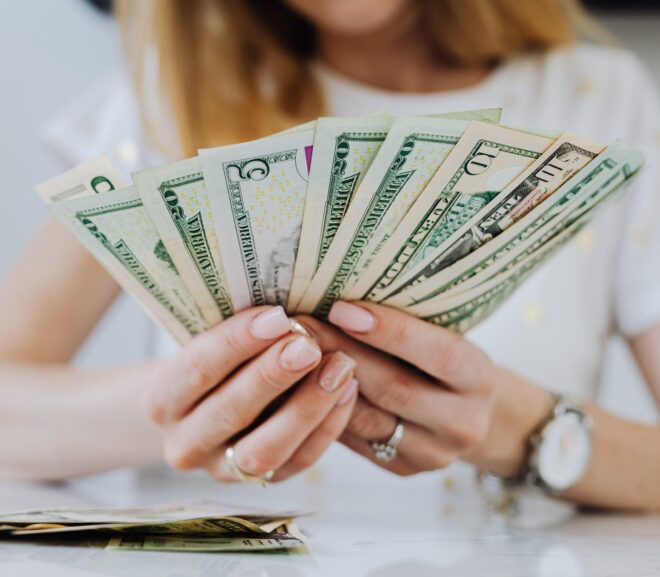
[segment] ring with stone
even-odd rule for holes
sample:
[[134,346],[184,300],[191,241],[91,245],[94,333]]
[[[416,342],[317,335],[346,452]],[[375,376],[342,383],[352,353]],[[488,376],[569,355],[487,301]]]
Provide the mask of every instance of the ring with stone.
[[376,459],[384,463],[388,463],[394,460],[398,454],[397,448],[403,437],[405,430],[403,422],[401,418],[397,417],[395,430],[390,438],[386,442],[376,441],[371,441],[369,445]]
[[247,473],[238,467],[235,461],[235,452],[233,447],[229,446],[225,451],[224,458],[228,468],[232,474],[239,482],[260,484],[264,487],[268,485],[274,475],[274,471],[269,471],[262,475],[254,475]]

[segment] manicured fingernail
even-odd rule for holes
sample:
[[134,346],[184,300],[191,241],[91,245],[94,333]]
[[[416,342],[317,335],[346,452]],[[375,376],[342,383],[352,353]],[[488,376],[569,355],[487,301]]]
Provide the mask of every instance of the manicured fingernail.
[[335,352],[328,360],[322,368],[319,374],[318,382],[325,391],[331,392],[337,389],[348,377],[356,366],[356,362],[349,356],[341,352]]
[[345,302],[339,301],[334,303],[329,313],[328,320],[339,327],[349,331],[361,333],[366,333],[370,331],[374,328],[375,322],[373,315],[364,308]]
[[358,381],[354,378],[347,384],[345,389],[337,401],[336,406],[341,406],[345,405],[350,402],[354,395],[358,385]]
[[277,306],[262,313],[253,319],[250,328],[251,334],[256,338],[262,340],[271,340],[281,336],[287,333],[291,330],[291,326],[290,321],[284,310],[281,306]]
[[280,363],[284,369],[294,372],[302,370],[313,365],[321,358],[322,354],[318,346],[305,337],[301,336],[293,340],[285,347],[280,356]]

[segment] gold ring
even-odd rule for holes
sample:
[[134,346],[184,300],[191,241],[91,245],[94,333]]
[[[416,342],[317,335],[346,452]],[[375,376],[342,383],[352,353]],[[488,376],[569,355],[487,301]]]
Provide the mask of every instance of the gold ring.
[[292,332],[308,337],[311,337],[311,335],[304,325],[295,319],[291,318],[289,319],[290,323],[291,331]]
[[265,487],[268,485],[274,475],[274,471],[269,471],[262,475],[253,475],[245,472],[235,463],[235,452],[232,446],[228,446],[225,451],[224,458],[227,465],[233,476],[240,482],[259,484]]

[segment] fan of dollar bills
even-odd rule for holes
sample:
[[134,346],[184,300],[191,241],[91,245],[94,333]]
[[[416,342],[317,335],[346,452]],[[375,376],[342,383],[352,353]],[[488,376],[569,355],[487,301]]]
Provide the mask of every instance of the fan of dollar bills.
[[133,174],[133,185],[124,187],[106,157],[97,157],[36,188],[55,216],[79,238],[125,290],[133,294],[156,321],[182,343],[247,306],[281,304],[290,313],[307,313],[325,319],[334,300],[369,300],[397,308],[462,333],[489,316],[533,271],[587,223],[596,208],[612,198],[643,164],[643,154],[619,141],[605,148],[568,133],[554,134],[499,125],[499,108],[428,116],[395,118],[385,113],[355,118],[325,118],[252,142],[199,151],[199,156]]
[[282,550],[304,551],[303,537],[293,520],[296,514],[291,512],[269,513],[248,510],[210,501],[201,501],[126,509],[112,509],[108,508],[78,509],[68,508],[24,511],[0,515],[0,538],[20,540],[38,540],[52,542],[61,538],[71,545],[95,546],[116,549],[216,552],[248,552]]

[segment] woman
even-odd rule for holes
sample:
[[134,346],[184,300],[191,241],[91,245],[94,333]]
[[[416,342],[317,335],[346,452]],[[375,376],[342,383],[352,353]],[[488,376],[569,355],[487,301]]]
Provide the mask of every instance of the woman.
[[[649,387],[660,397],[660,237],[651,220],[660,206],[652,167],[625,201],[602,215],[577,241],[552,259],[498,313],[466,339],[396,311],[368,303],[337,303],[327,324],[301,317],[310,336],[290,332],[290,321],[279,307],[245,310],[167,357],[107,371],[78,371],[65,365],[119,292],[116,286],[74,239],[52,222],[44,228],[6,282],[0,300],[4,322],[0,334],[2,403],[0,435],[22,441],[0,447],[1,472],[12,477],[59,478],[157,460],[163,444],[167,463],[178,469],[202,468],[221,481],[267,477],[281,480],[312,465],[336,439],[383,468],[402,475],[443,468],[459,458],[506,479],[526,479],[563,498],[583,504],[632,509],[659,509],[660,429],[636,424],[603,412],[592,403],[602,361],[605,338],[615,329],[627,337]],[[639,63],[626,52],[574,43],[587,24],[574,1],[358,0],[184,1],[119,3],[148,143],[136,148],[135,104],[126,86],[76,112],[60,131],[69,142],[91,118],[102,117],[103,131],[79,132],[72,156],[86,156],[97,149],[115,150],[129,171],[156,152],[170,158],[194,154],[197,148],[254,138],[322,114],[357,115],[384,109],[403,115],[504,105],[506,123],[549,129],[566,128],[605,143],[621,136],[657,155],[660,124],[655,90]],[[275,413],[237,441],[237,433],[250,426],[272,400],[302,382]],[[558,402],[545,389],[580,398],[584,403]],[[571,420],[552,450],[553,433],[564,416]],[[565,449],[581,438],[577,453]],[[546,449],[533,451],[532,440]]]

